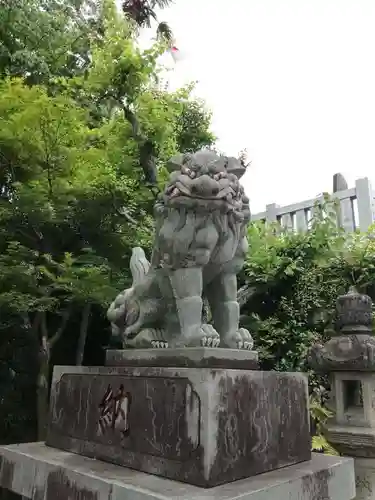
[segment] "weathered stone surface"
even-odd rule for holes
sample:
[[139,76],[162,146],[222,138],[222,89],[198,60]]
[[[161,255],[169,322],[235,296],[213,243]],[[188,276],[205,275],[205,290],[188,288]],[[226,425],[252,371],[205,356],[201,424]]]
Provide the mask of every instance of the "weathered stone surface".
[[210,487],[304,461],[311,458],[307,394],[307,382],[303,374],[295,374],[239,370],[216,370],[204,368],[175,368],[97,367],[93,368],[56,367],[52,387],[50,426],[47,441],[48,445],[173,479],[205,487]]
[[[203,490],[198,487],[177,482],[47,447],[41,443],[29,443],[27,444],[0,447],[0,457],[12,466],[14,472],[10,483],[6,480],[6,486],[11,490],[33,500],[194,500],[339,500],[353,500],[355,493],[354,469],[352,459],[312,454],[312,460],[307,462],[207,490]],[[0,474],[0,487],[5,485]]]
[[367,458],[375,458],[375,429],[343,426],[330,425],[325,429],[325,434],[330,443],[341,453],[348,456]]
[[[112,324],[112,332],[121,338],[124,347],[146,348],[171,347],[219,347],[252,350],[253,340],[248,330],[239,327],[240,308],[237,299],[237,283],[236,276],[243,266],[248,248],[246,228],[250,218],[249,200],[239,180],[246,170],[238,159],[222,156],[212,151],[204,150],[192,154],[180,155],[170,161],[170,179],[155,203],[155,236],[151,261],[149,263],[141,247],[134,248],[129,266],[133,279],[132,287],[119,294],[108,310],[108,317]],[[207,324],[203,312],[204,298],[209,302],[213,324]]]
[[372,334],[372,300],[368,295],[359,293],[354,287],[351,287],[348,293],[337,298],[336,309],[336,331],[338,335],[363,334]]
[[13,481],[14,468],[14,464],[8,460],[4,457],[0,455],[0,474],[1,484],[3,488],[10,489]]
[[198,348],[163,349],[142,349],[106,350],[106,366],[125,366],[158,367],[176,367],[199,368],[211,368],[242,369],[251,370],[258,369],[258,353],[253,351],[234,349],[212,348],[196,347]]
[[356,483],[356,495],[355,500],[375,500],[375,460],[372,458],[355,458],[354,463]]
[[365,334],[335,336],[323,345],[317,344],[312,347],[309,352],[309,363],[315,369],[322,372],[337,371],[367,371],[371,372],[375,371],[375,338],[371,335]]
[[370,297],[359,293],[353,288],[346,295],[342,295],[337,299],[335,332],[332,332],[332,338],[323,345],[314,345],[309,354],[310,363],[314,368],[330,374],[331,384],[329,405],[333,411],[331,417],[325,427],[325,434],[328,441],[336,450],[342,454],[355,457],[355,467],[357,491],[356,500],[375,500],[375,341],[372,330],[372,301]]
[[370,297],[366,295],[358,293],[353,287],[347,294],[338,297],[336,307],[336,321],[335,330],[331,332],[332,336],[324,345],[318,344],[313,345],[308,355],[310,365],[315,369],[322,372],[353,371],[375,371],[375,340],[372,331],[372,301]]

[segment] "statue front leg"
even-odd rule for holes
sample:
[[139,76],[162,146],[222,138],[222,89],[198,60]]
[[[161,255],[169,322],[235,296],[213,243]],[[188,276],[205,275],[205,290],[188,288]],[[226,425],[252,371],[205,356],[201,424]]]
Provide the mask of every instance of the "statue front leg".
[[170,345],[173,347],[189,347],[202,346],[213,347],[219,345],[219,335],[211,325],[202,325],[202,311],[203,305],[202,294],[203,288],[202,269],[198,267],[189,267],[180,269],[168,271],[169,282],[174,301],[176,318],[178,320],[179,330],[172,338]]
[[218,332],[220,336],[220,347],[243,349],[252,349],[253,345],[253,341],[249,332],[243,328],[239,328],[239,323],[240,309],[237,300],[237,279],[235,274],[229,273],[225,273],[217,276],[207,287],[206,292],[210,305],[214,327]]

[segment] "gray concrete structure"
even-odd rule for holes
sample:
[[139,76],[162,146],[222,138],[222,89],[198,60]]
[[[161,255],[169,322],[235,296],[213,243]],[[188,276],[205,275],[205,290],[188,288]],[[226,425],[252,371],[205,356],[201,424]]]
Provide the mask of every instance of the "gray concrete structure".
[[107,350],[106,355],[106,366],[127,366],[160,367],[212,368],[239,369],[254,370],[258,369],[258,353],[254,351],[235,349],[195,347],[191,348],[170,349],[133,349]]
[[150,473],[204,487],[210,487],[308,460],[312,457],[309,427],[307,381],[302,373],[263,372],[254,370],[225,370],[205,368],[89,367],[56,367],[52,384],[50,421],[47,444],[56,448],[74,452]]
[[353,500],[355,493],[355,485],[352,459],[314,454],[311,461],[217,487],[208,490],[146,474],[70,453],[49,448],[42,443],[31,443],[0,447],[0,486],[34,500],[236,500]]

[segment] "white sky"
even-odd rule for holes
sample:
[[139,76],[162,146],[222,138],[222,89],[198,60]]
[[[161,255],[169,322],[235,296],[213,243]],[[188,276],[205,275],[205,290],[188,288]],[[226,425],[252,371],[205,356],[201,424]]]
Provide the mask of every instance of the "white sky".
[[[176,0],[175,4],[159,13],[159,20],[168,22],[173,30],[178,48],[185,54],[184,61],[177,63],[170,77],[172,88],[198,79],[196,94],[205,99],[214,114],[213,127],[219,138],[218,146],[228,154],[236,156],[242,148],[247,148],[252,164],[243,183],[250,196],[252,213],[264,210],[266,204],[274,202],[283,205],[314,197],[319,193],[332,190],[332,174],[342,172],[352,188],[356,178],[368,176],[375,183],[375,56],[375,0]],[[154,29],[142,35],[144,40],[155,34]]]

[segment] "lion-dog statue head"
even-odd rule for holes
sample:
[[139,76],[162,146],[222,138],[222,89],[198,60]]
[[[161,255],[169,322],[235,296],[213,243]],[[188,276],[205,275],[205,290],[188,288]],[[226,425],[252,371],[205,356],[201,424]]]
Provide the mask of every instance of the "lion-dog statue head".
[[206,265],[211,261],[218,264],[233,257],[234,253],[250,219],[249,201],[239,180],[246,170],[237,159],[221,156],[210,150],[203,150],[193,154],[180,155],[171,159],[168,164],[170,179],[155,206],[155,214],[157,222],[155,258],[165,265],[178,266],[183,265]]

